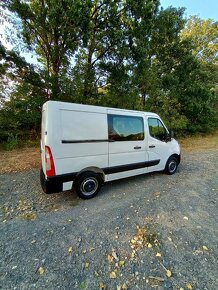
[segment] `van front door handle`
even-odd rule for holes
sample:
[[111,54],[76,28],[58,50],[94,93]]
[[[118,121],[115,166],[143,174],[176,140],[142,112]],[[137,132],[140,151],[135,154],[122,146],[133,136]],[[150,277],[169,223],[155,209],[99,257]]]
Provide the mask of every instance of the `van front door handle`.
[[150,145],[149,148],[155,148],[155,145]]
[[134,149],[141,149],[141,146],[135,146]]

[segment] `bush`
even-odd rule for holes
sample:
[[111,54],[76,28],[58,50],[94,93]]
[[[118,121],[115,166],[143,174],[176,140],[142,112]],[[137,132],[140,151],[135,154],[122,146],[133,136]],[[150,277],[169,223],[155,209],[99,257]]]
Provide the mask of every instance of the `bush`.
[[9,134],[6,142],[4,143],[3,144],[3,148],[8,151],[10,151],[18,147],[18,140],[17,135]]

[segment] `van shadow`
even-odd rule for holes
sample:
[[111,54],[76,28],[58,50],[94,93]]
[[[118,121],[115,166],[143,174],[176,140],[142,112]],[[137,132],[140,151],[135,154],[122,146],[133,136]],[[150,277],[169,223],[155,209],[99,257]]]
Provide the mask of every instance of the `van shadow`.
[[79,198],[74,190],[70,190],[68,191],[62,192],[49,195],[47,195],[44,193],[43,192],[43,197],[41,200],[41,205],[40,207],[41,211],[50,212],[54,212],[64,210],[68,208],[75,207],[79,205],[82,201],[83,200]]
[[112,181],[105,183],[100,192],[100,193],[97,195],[102,196],[106,194],[113,194],[111,195],[118,194],[125,194],[129,191],[135,186],[139,187],[145,185],[143,184],[145,181],[148,182],[150,178],[151,179],[153,180],[153,178],[159,176],[163,175],[163,173],[161,172],[157,172],[153,173],[150,173],[134,176],[120,179]]

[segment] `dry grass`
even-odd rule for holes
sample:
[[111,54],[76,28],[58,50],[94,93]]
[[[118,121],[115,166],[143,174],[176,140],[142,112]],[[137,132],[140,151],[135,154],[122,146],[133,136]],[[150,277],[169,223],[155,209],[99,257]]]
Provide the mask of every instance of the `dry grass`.
[[23,171],[28,170],[32,168],[39,168],[41,163],[40,158],[40,151],[39,147],[35,148],[27,148],[17,149],[10,151],[0,151],[0,173],[12,172]]
[[[40,151],[39,147],[35,148],[28,148],[18,149],[10,151],[0,151],[0,174],[2,173],[22,171],[28,170],[34,168],[40,168],[41,164],[40,157]],[[185,152],[202,151],[210,149],[218,149],[218,133],[217,131],[214,135],[201,136],[197,136],[186,138],[179,140],[182,148],[182,151]]]
[[194,136],[186,138],[179,140],[183,152],[185,152],[202,151],[210,149],[218,149],[218,131],[215,133],[210,135],[204,136]]

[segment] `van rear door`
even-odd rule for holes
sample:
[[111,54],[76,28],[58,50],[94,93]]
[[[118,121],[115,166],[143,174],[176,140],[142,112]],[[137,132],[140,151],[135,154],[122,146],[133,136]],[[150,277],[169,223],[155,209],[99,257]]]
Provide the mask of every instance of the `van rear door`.
[[45,106],[43,106],[42,111],[41,128],[41,143],[40,141],[41,149],[40,147],[41,157],[42,169],[44,173],[45,174],[46,174],[45,157],[45,144],[46,128],[46,111]]

